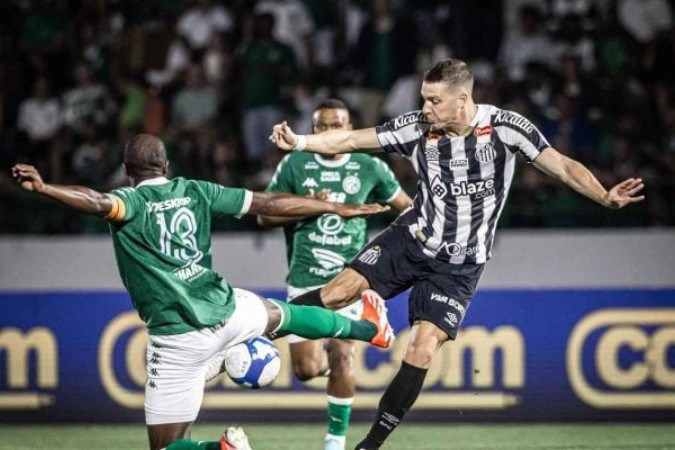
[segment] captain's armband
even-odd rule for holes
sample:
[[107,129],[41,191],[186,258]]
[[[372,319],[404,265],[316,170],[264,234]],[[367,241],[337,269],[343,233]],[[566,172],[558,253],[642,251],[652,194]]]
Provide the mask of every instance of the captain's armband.
[[120,198],[109,194],[105,194],[111,199],[112,203],[112,207],[110,212],[104,218],[105,220],[112,221],[120,221],[125,219],[126,213],[126,206],[124,202]]

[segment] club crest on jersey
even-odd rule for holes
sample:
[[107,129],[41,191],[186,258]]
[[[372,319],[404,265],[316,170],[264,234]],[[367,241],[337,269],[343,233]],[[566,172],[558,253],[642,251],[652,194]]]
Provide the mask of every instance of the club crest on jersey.
[[479,162],[486,163],[493,161],[496,157],[496,151],[493,144],[490,142],[478,145],[476,147],[475,157]]
[[366,264],[371,265],[376,264],[380,256],[382,251],[380,245],[375,245],[367,250],[359,256],[358,260]]
[[349,175],[343,180],[342,185],[344,191],[348,194],[352,195],[358,193],[361,187],[361,183],[358,177],[353,175]]

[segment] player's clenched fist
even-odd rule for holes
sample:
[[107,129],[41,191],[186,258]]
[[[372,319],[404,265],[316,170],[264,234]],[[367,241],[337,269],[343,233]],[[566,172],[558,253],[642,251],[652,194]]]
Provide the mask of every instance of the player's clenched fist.
[[25,164],[18,164],[12,167],[12,174],[20,184],[22,188],[28,191],[33,191],[38,192],[44,187],[44,183],[38,171],[34,166]]
[[270,137],[271,142],[276,145],[280,149],[288,151],[293,150],[299,140],[297,136],[288,125],[286,121],[281,122],[283,123],[278,124],[273,127],[272,135]]

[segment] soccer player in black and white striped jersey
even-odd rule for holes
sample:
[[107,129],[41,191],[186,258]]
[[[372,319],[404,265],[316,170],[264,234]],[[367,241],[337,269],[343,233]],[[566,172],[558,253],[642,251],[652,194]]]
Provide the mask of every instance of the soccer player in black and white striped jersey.
[[367,436],[355,449],[360,450],[377,450],[399,423],[420,392],[425,375],[435,353],[445,341],[454,339],[476,289],[484,264],[490,259],[497,221],[504,206],[514,173],[516,153],[547,174],[563,182],[581,194],[604,206],[617,209],[644,199],[639,193],[643,187],[642,179],[630,178],[607,190],[583,164],[559,153],[528,119],[516,113],[490,105],[474,104],[472,97],[473,77],[467,64],[457,59],[448,59],[438,63],[425,74],[421,88],[424,109],[402,115],[380,126],[356,130],[334,130],[312,135],[296,135],[285,122],[275,126],[270,139],[281,149],[332,154],[356,151],[398,153],[410,160],[419,176],[418,190],[412,207],[365,247],[346,269],[323,288],[296,298],[296,303],[321,305],[333,309],[346,306],[362,295],[379,295],[388,299],[412,286],[409,298],[411,333],[401,368],[382,397],[377,416]]

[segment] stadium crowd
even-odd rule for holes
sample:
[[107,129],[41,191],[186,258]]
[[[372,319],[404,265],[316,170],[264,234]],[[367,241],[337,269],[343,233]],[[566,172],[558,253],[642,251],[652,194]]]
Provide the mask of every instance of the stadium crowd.
[[[9,169],[14,162],[34,163],[51,183],[86,184],[105,191],[125,183],[121,164],[123,143],[140,131],[160,136],[168,148],[172,174],[255,189],[265,188],[282,154],[267,141],[273,124],[287,118],[298,132],[307,133],[313,108],[327,97],[341,97],[351,106],[355,126],[366,127],[418,107],[421,74],[438,60],[451,55],[470,62],[476,80],[474,100],[517,111],[534,120],[555,148],[587,164],[607,187],[633,174],[645,179],[647,201],[620,214],[610,214],[526,165],[520,166],[501,226],[512,227],[675,226],[675,33],[673,0],[153,0],[11,0],[0,4],[0,233],[72,233],[106,231],[106,227],[82,217],[73,218],[56,205],[44,204],[50,214],[33,215],[36,199],[26,196],[12,182]],[[385,157],[404,187],[414,196],[416,176],[405,159]],[[222,223],[223,230],[256,230],[254,219]]]

